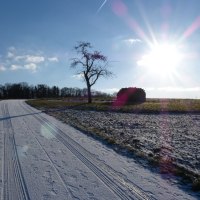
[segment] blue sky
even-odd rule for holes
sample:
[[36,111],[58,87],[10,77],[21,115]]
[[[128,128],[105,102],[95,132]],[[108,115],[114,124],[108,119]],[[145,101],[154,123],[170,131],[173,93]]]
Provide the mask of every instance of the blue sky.
[[[94,89],[109,92],[113,92],[123,87],[141,87],[145,89],[148,97],[193,98],[200,98],[200,11],[200,0],[106,0],[0,0],[0,84],[20,82],[27,82],[30,84],[37,84],[42,83],[52,85],[83,88],[85,83],[76,76],[74,76],[75,72],[70,68],[70,58],[75,56],[73,48],[78,41],[86,41],[91,42],[95,49],[100,51],[107,56],[110,63],[110,69],[114,72],[115,76],[111,79],[100,79],[94,87]],[[159,50],[155,50],[155,45],[159,46]],[[175,47],[174,54],[171,47]],[[175,59],[180,56],[179,60]]]

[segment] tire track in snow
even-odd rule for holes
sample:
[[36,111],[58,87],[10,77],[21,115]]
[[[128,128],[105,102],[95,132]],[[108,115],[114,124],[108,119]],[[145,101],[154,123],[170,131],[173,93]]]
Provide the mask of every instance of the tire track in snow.
[[[96,159],[94,156],[74,140],[55,125],[45,118],[41,116],[35,115],[33,115],[39,122],[46,125],[46,126],[53,135],[71,151],[74,155],[92,171],[109,189],[121,199],[131,199],[146,200],[155,199],[153,198],[148,196],[142,189],[135,185],[131,182],[126,180],[122,177],[120,176],[112,169]],[[22,105],[24,109],[28,112],[33,111],[31,107],[24,103]]]
[[14,132],[8,109],[8,107],[6,103],[2,103],[1,109],[4,116],[3,123],[4,132],[3,139],[4,142],[3,147],[3,158],[2,169],[3,183],[1,199],[4,200],[14,200],[18,199],[23,200],[30,200],[29,194],[26,185],[22,172],[17,152],[15,140],[14,136]]
[[31,134],[33,137],[37,142],[39,146],[45,154],[47,157],[52,167],[55,171],[61,182],[66,191],[68,196],[67,198],[68,200],[68,198],[73,199],[73,197],[67,186],[67,185],[62,177],[62,176],[57,169],[54,163],[53,162],[53,161],[47,152],[38,139],[31,130]]

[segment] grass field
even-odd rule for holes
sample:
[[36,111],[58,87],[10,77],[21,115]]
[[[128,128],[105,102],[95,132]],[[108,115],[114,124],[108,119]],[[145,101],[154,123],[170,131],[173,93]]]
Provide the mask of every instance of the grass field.
[[33,106],[38,107],[45,109],[61,109],[66,107],[81,110],[85,110],[108,111],[126,112],[143,113],[158,113],[158,114],[163,112],[172,113],[200,113],[200,99],[149,99],[144,103],[132,105],[123,105],[123,101],[121,105],[116,106],[114,101],[107,99],[106,100],[102,99],[94,99],[93,103],[89,104],[87,104],[86,100],[82,98],[66,98],[64,99],[56,99],[54,100],[44,99],[28,100],[27,103]]

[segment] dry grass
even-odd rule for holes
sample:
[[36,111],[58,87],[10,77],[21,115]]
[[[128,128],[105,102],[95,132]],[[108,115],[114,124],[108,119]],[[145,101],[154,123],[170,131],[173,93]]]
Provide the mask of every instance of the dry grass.
[[196,100],[190,99],[149,99],[144,103],[132,105],[116,106],[113,102],[115,101],[108,101],[108,99],[104,101],[103,99],[95,99],[95,101],[91,104],[87,104],[86,100],[82,98],[68,98],[66,99],[58,99],[52,100],[44,99],[28,100],[27,103],[35,107],[46,109],[60,109],[71,108],[79,110],[85,110],[108,111],[125,112],[144,113],[160,113],[164,112],[169,113],[200,113],[200,100],[194,99]]

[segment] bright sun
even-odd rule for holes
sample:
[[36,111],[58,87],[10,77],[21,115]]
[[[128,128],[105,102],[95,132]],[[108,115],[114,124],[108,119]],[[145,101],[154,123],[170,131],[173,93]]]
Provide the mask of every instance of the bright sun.
[[180,62],[182,58],[181,54],[176,46],[177,45],[167,44],[158,44],[152,46],[150,52],[143,56],[142,58],[138,63],[139,66],[144,66],[149,68],[147,69],[152,71],[151,72],[165,75],[173,73],[180,63]]

